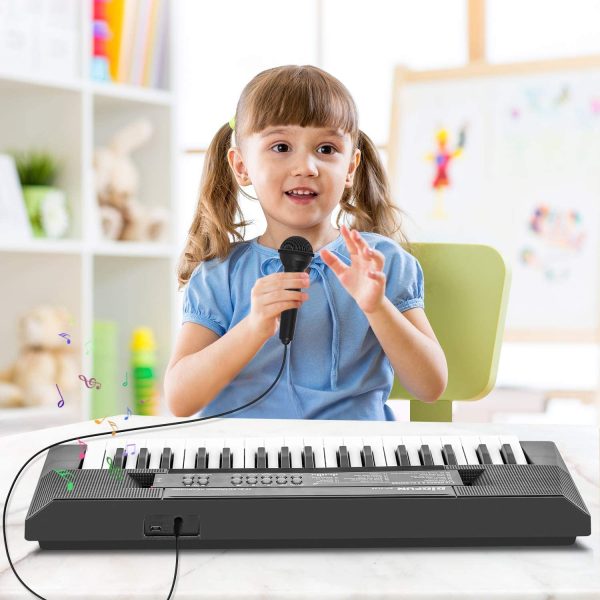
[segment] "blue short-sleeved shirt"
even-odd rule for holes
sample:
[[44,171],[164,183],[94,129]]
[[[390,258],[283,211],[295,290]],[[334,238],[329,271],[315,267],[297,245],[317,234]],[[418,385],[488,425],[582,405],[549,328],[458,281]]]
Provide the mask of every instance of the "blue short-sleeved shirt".
[[[363,311],[316,252],[308,270],[310,276],[309,297],[298,310],[294,339],[289,343],[286,367],[275,387],[257,403],[230,416],[251,418],[337,419],[358,420],[394,420],[393,412],[386,403],[393,383],[393,370]],[[198,323],[222,335],[248,315],[251,307],[251,290],[258,278],[284,269],[277,250],[261,244],[255,239],[234,244],[226,260],[214,259],[201,263],[193,272],[186,288],[183,309],[183,322]],[[213,400],[200,414],[205,416],[223,412],[250,402],[269,388],[276,378],[283,360],[284,348],[277,331],[262,347],[249,363]],[[422,270],[417,260],[394,240],[372,232],[360,232],[367,243],[385,255],[386,295],[400,311],[424,306],[424,283]],[[346,264],[352,263],[342,235],[325,247]]]

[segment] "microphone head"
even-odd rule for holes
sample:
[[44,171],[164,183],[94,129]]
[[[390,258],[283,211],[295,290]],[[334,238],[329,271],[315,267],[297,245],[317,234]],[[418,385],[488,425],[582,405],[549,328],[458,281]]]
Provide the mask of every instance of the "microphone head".
[[278,251],[286,272],[304,271],[309,266],[314,254],[310,242],[301,236],[293,236],[286,239],[281,245]]

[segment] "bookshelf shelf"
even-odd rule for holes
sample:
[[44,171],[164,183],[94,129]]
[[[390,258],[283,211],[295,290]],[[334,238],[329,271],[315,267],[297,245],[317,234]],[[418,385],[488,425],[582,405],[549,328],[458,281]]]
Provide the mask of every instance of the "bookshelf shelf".
[[[158,347],[157,386],[159,390],[171,345],[179,325],[179,309],[175,275],[179,249],[174,246],[174,234],[178,215],[175,191],[175,91],[93,80],[87,77],[92,65],[91,2],[83,2],[78,5],[78,77],[48,76],[41,70],[13,71],[0,66],[0,154],[12,150],[46,149],[56,155],[63,165],[57,186],[66,192],[72,225],[65,240],[33,239],[17,242],[0,240],[0,279],[3,283],[3,293],[0,297],[0,337],[4,342],[0,348],[0,371],[11,364],[19,353],[18,320],[28,310],[43,304],[65,306],[73,316],[71,335],[79,373],[94,373],[93,353],[85,352],[85,343],[93,338],[94,321],[110,319],[118,326],[118,371],[128,370],[130,336],[134,328],[148,325],[154,332]],[[92,158],[95,148],[106,145],[116,130],[140,117],[151,120],[154,131],[151,139],[132,155],[140,176],[139,200],[145,207],[160,206],[168,210],[171,219],[166,243],[108,242],[101,237],[95,194]],[[48,410],[53,416],[51,424],[95,417],[91,391],[80,385],[69,399],[70,411],[57,411],[56,406],[11,410],[22,419],[30,418],[37,428]],[[166,81],[170,80],[175,3],[168,2],[169,24],[165,44],[168,60]],[[119,389],[116,414],[124,413],[127,405],[134,407],[128,396],[132,389]]]

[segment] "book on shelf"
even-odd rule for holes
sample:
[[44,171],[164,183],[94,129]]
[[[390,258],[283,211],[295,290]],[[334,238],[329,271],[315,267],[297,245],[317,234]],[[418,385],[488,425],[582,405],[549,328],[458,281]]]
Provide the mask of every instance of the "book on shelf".
[[169,0],[107,0],[106,9],[106,22],[110,33],[106,43],[106,55],[108,62],[108,70],[112,81],[125,84],[158,88],[167,88],[166,74],[167,62],[165,55],[167,51],[168,7]]

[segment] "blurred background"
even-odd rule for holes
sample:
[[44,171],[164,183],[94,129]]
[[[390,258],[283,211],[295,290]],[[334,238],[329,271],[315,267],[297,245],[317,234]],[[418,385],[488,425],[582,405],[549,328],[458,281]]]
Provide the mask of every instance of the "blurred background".
[[[480,402],[454,402],[454,421],[598,424],[600,220],[600,0],[254,0],[0,0],[0,340],[0,435],[112,415],[169,414],[162,393],[162,379],[180,323],[182,292],[177,290],[176,266],[194,210],[205,151],[218,128],[232,118],[241,89],[259,71],[282,64],[316,64],[346,84],[358,106],[362,128],[379,147],[398,203],[406,212],[410,240],[484,242],[501,249],[514,272],[496,388]],[[266,224],[257,203],[240,199],[246,218],[253,220],[245,239],[261,235]],[[407,419],[408,402],[390,399],[398,419]]]

